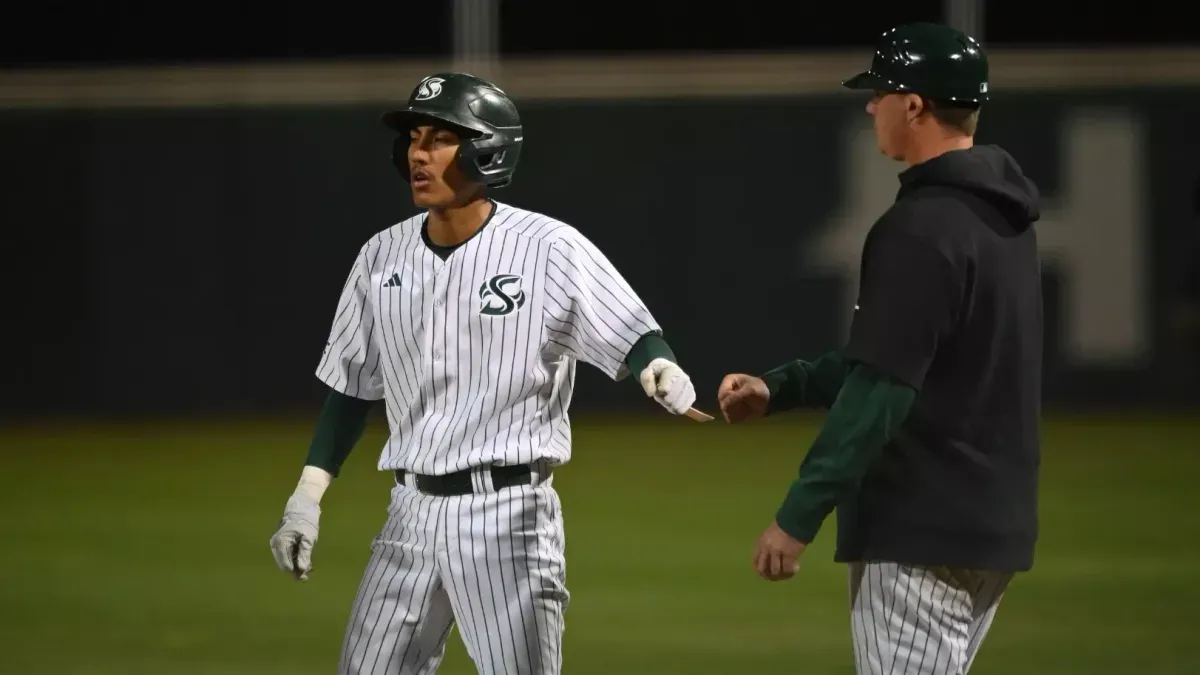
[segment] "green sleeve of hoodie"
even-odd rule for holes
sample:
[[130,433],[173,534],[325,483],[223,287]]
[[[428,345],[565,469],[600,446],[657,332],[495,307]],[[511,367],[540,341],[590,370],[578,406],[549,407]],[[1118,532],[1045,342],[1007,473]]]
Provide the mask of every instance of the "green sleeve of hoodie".
[[770,392],[767,414],[771,414],[800,407],[827,408],[832,406],[842,387],[846,374],[846,363],[841,351],[832,351],[810,362],[801,360],[790,361],[768,371],[761,376]]
[[825,519],[843,498],[854,491],[872,463],[906,418],[917,395],[917,390],[865,364],[856,364],[850,370],[828,413],[825,423],[800,466],[797,478],[791,483],[785,499],[775,515],[780,528],[799,541],[812,542]]

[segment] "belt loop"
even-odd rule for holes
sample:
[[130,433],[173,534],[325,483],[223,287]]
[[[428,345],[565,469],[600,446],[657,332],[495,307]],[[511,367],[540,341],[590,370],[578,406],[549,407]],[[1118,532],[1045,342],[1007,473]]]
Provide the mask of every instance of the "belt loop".
[[491,464],[484,464],[471,468],[471,475],[472,491],[477,494],[491,493],[496,491],[492,477],[491,468]]
[[544,485],[548,487],[552,485],[553,471],[553,465],[548,459],[540,458],[531,464],[531,486],[536,487]]

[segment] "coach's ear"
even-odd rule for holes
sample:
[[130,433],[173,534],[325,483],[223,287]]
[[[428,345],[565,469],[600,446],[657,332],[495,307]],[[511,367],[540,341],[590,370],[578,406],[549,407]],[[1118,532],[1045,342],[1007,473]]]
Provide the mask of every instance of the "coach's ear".
[[922,116],[923,113],[927,111],[928,107],[925,100],[921,96],[914,94],[909,94],[905,96],[906,110],[906,115],[907,119],[910,123],[915,121]]

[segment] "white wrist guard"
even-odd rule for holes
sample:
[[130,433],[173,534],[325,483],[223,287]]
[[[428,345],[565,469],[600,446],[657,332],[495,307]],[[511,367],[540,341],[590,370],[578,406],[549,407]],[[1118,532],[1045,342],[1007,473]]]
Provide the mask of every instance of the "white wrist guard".
[[305,466],[295,491],[296,494],[303,494],[319,504],[324,493],[332,482],[333,476],[323,469],[313,466]]

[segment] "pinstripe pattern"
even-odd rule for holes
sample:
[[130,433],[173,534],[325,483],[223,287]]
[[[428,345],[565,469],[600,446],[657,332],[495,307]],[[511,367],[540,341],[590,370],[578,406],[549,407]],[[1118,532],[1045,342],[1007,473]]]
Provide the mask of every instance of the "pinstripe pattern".
[[[457,626],[480,673],[551,674],[560,672],[563,617],[569,596],[565,586],[564,541],[559,499],[550,484],[553,466],[570,461],[571,437],[568,413],[578,361],[591,364],[616,380],[627,376],[623,358],[640,336],[660,329],[643,303],[600,251],[575,228],[543,215],[497,203],[486,227],[443,259],[423,240],[421,216],[379,233],[361,248],[344,287],[317,374],[329,387],[358,398],[385,400],[390,432],[378,468],[436,475],[472,468],[475,495],[432,497],[402,484],[393,490],[388,520],[376,539],[348,621],[338,672],[346,675],[392,675],[436,672],[451,626]],[[487,465],[535,463],[545,482],[493,492]]]
[[[562,464],[570,459],[571,435],[567,412],[573,389],[577,362],[589,363],[616,380],[627,376],[623,359],[638,337],[660,328],[639,297],[598,248],[573,227],[544,215],[498,203],[489,224],[444,260],[426,246],[421,233],[423,217],[414,217],[378,234],[361,248],[342,293],[316,377],[340,392],[365,399],[385,399],[391,434],[378,462],[380,470],[398,469],[427,474],[442,474],[490,462],[529,463],[543,458]],[[524,304],[507,315],[481,313],[485,300],[479,295],[487,283],[503,273],[521,277],[509,290],[524,292]]]
[[990,627],[1001,599],[1012,577],[1012,573],[904,565],[888,562],[849,564],[852,638],[858,675],[966,675]]
[[513,675],[560,673],[564,613],[570,597],[565,585],[564,537],[559,497],[547,481],[537,486],[522,486],[458,497],[429,496],[402,485],[395,488],[386,526],[373,543],[370,561],[353,604],[337,672],[342,675],[409,675],[433,673],[440,664],[451,627],[457,625],[467,650],[481,674],[503,673]]

